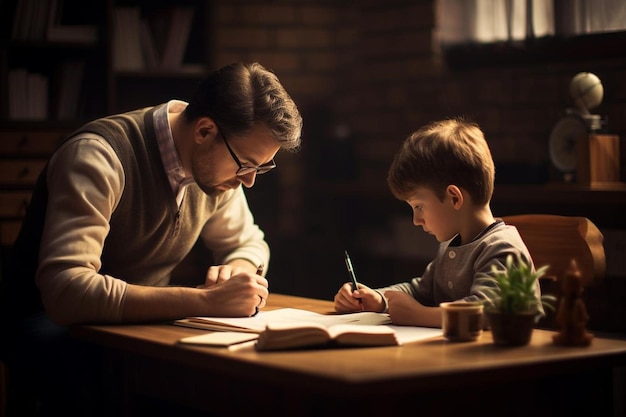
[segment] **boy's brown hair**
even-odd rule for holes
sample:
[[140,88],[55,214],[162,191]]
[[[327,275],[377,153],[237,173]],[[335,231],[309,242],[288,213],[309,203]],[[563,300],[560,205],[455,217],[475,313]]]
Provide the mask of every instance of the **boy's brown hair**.
[[408,200],[418,187],[426,187],[432,190],[441,201],[444,197],[447,185],[456,185],[469,193],[475,205],[483,205],[489,203],[493,193],[495,173],[495,168],[489,147],[479,126],[462,118],[453,118],[430,123],[412,134],[404,141],[400,150],[395,156],[388,173],[387,181],[395,197],[401,200]]

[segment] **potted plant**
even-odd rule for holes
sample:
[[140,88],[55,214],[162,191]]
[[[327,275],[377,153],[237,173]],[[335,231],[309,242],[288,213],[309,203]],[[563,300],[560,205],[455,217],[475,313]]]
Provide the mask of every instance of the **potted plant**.
[[511,254],[506,259],[504,270],[493,266],[491,275],[477,279],[478,286],[477,291],[483,298],[485,315],[491,328],[495,345],[521,346],[527,344],[530,340],[535,323],[545,315],[545,309],[554,310],[555,297],[551,295],[538,295],[536,288],[539,284],[538,280],[548,269],[548,264],[535,270],[522,259],[515,260]]

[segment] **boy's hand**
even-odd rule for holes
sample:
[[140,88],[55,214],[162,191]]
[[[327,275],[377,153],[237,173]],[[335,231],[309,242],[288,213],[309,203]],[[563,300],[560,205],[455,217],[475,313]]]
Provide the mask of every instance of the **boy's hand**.
[[386,291],[384,294],[388,303],[388,309],[390,317],[394,325],[422,326],[431,327],[441,327],[441,309],[438,307],[427,307],[418,302],[415,298],[409,294],[398,291]]
[[414,323],[416,318],[419,314],[419,308],[421,305],[409,294],[398,291],[385,291],[385,297],[387,298],[389,315],[394,325],[415,325]]
[[381,295],[379,293],[364,285],[359,283],[359,289],[353,292],[352,289],[352,283],[347,282],[338,291],[334,298],[334,305],[335,311],[342,313],[365,311],[382,312],[385,305]]

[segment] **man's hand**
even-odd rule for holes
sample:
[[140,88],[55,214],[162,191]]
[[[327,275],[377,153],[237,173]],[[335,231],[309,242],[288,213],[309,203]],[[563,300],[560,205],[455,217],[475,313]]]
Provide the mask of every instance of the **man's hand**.
[[206,288],[209,299],[210,306],[212,311],[211,315],[230,317],[237,317],[252,316],[265,306],[269,293],[268,286],[268,282],[265,278],[250,272],[243,272],[232,276],[225,280]]
[[221,282],[227,281],[232,277],[242,273],[252,273],[256,275],[257,267],[251,263],[245,260],[236,259],[228,264],[212,266],[208,268],[204,285],[199,286],[199,288],[207,288]]

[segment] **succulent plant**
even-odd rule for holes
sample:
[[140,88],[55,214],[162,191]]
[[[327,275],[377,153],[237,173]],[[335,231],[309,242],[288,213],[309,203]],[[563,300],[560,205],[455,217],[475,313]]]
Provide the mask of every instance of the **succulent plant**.
[[539,283],[538,281],[550,267],[546,265],[534,270],[530,264],[521,259],[516,259],[510,254],[506,259],[504,269],[492,266],[492,275],[482,277],[477,279],[477,293],[482,296],[486,311],[493,311],[511,314],[536,313],[536,321],[545,315],[545,308],[554,311],[555,297],[551,295],[542,295],[538,297],[535,288]]

